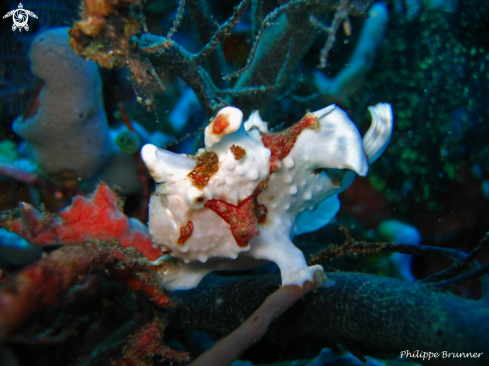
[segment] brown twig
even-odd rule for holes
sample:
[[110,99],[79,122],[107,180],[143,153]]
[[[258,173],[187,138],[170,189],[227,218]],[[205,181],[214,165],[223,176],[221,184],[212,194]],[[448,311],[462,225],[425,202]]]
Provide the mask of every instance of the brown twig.
[[119,102],[118,104],[119,112],[120,110],[122,120],[128,129],[130,131],[134,132],[135,130],[133,125],[129,117],[126,112],[122,102]]
[[467,255],[460,251],[452,249],[438,247],[434,247],[422,245],[415,245],[392,243],[370,243],[363,241],[357,241],[359,242],[348,243],[348,242],[343,245],[326,249],[311,257],[309,261],[309,265],[319,264],[342,256],[349,255],[376,253],[386,252],[395,253],[395,252],[414,255],[439,255],[453,259],[464,259]]
[[[210,40],[219,27],[215,20],[214,16],[211,12],[208,0],[187,0],[188,7],[194,27],[200,41],[202,48]],[[223,48],[222,46],[210,54],[203,66],[207,69],[216,87],[225,88],[229,87],[229,82],[222,80],[222,74],[227,74],[227,66]]]
[[351,237],[349,232],[347,228],[343,226],[342,226],[338,228],[338,229],[343,232],[345,236],[347,241],[349,244],[350,245],[354,244],[354,240]]

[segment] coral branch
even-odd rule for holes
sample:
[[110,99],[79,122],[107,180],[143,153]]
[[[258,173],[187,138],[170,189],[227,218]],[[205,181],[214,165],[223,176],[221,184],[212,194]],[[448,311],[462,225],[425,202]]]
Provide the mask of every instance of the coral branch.
[[215,87],[210,80],[205,70],[194,61],[193,55],[188,52],[179,45],[171,41],[167,41],[166,38],[148,34],[142,37],[139,46],[141,50],[150,61],[158,69],[165,69],[176,74],[191,87],[197,96],[206,113],[210,116],[214,114],[227,103],[215,93]]
[[263,10],[263,1],[261,0],[252,0],[251,5],[251,12],[252,24],[251,35],[255,35],[258,29],[260,29],[261,25],[263,22],[264,17]]
[[190,366],[204,366],[208,365],[221,366],[225,366],[230,364],[239,357],[242,353],[263,336],[272,322],[281,315],[297,301],[307,293],[321,286],[327,280],[322,272],[316,272],[313,282],[307,282],[301,287],[293,285],[283,286],[267,297],[263,303],[251,316],[229,335],[219,341],[214,347],[197,358]]
[[174,21],[172,27],[169,31],[166,37],[168,41],[169,40],[170,40],[173,35],[176,31],[181,22],[183,15],[185,0],[180,0],[178,11]]
[[[289,42],[289,51],[285,59],[282,67],[278,73],[274,84],[269,86],[250,87],[239,89],[227,89],[215,91],[220,95],[231,95],[235,96],[244,95],[263,95],[268,92],[277,91],[284,84],[282,84],[286,79],[286,69],[290,60],[290,47],[292,43],[292,38]],[[232,74],[223,77],[223,81],[239,75],[247,70],[251,66],[251,62],[250,65]],[[251,53],[254,53],[253,49]]]
[[405,254],[420,255],[439,255],[453,259],[464,259],[467,254],[454,249],[417,245],[390,243],[369,243],[364,241],[354,242],[350,241],[340,246],[326,249],[315,255],[309,260],[309,264],[319,264],[346,255],[352,255],[372,253],[389,252],[393,253],[396,252]]
[[485,237],[481,240],[477,247],[472,250],[465,258],[455,263],[444,271],[437,273],[422,280],[421,282],[427,283],[440,281],[451,278],[459,274],[471,266],[473,268],[472,264],[480,253],[486,249],[489,245],[489,233],[486,233]]
[[341,0],[338,6],[338,8],[332,23],[330,27],[327,27],[322,23],[315,17],[311,14],[309,19],[312,25],[324,31],[328,34],[327,40],[324,46],[320,52],[320,63],[317,68],[325,68],[327,64],[327,58],[330,51],[336,39],[336,33],[341,23],[347,22],[348,17],[348,13],[347,9],[350,3],[350,0]]
[[[473,271],[468,273],[455,281],[441,284],[440,287],[448,288],[475,278],[480,278],[481,283],[484,296],[489,295],[489,278],[483,275],[487,273],[486,266],[482,267],[476,262],[474,262],[472,255],[468,255],[460,251],[453,249],[420,245],[415,245],[392,243],[368,243],[363,241],[359,242],[353,242],[348,233],[349,241],[343,245],[326,249],[310,258],[309,264],[320,264],[333,259],[346,255],[350,255],[385,252],[409,254],[414,255],[427,255],[432,256],[437,255],[449,258],[460,263],[464,263],[464,267],[469,266]],[[438,280],[447,278],[442,270],[440,273],[441,277],[436,274],[428,278],[434,278]],[[483,246],[485,237],[481,242]],[[425,282],[424,280],[419,282]]]
[[[151,107],[153,98],[149,85],[156,84],[162,89],[161,83],[153,67],[157,70],[167,70],[177,75],[193,89],[207,114],[212,115],[227,104],[201,64],[219,45],[238,21],[248,7],[250,0],[242,0],[231,17],[216,30],[209,41],[198,54],[193,55],[171,40],[172,30],[166,38],[146,33],[139,39],[132,37],[139,29],[144,28],[144,20],[140,14],[141,3],[137,0],[129,1],[118,1],[109,4],[104,2],[106,9],[102,12],[96,11],[91,19],[87,4],[82,19],[70,30],[71,44],[78,54],[96,61],[101,65],[107,67],[121,67],[129,65],[139,86],[147,97],[140,100]],[[228,78],[242,74],[234,87],[237,103],[250,109],[266,105],[279,91],[285,84],[291,72],[303,58],[317,36],[317,29],[309,23],[309,16],[312,12],[319,17],[337,8],[341,0],[292,0],[271,12],[263,21],[253,46],[245,68],[236,73],[226,76]],[[360,0],[347,7],[346,11],[353,16],[363,15],[373,0]],[[203,19],[199,19],[198,26],[202,29],[210,29],[209,18],[203,1]],[[259,93],[245,92],[248,90],[273,85],[273,89]],[[197,0],[193,0],[190,5],[192,11],[196,16]],[[210,67],[213,78],[217,81],[215,67]],[[182,2],[175,23],[181,17]],[[274,85],[278,79],[280,84]],[[286,68],[282,70],[284,63]]]
[[315,84],[318,90],[307,98],[302,98],[302,102],[319,97],[323,103],[335,103],[344,105],[348,103],[351,96],[353,94],[361,88],[374,64],[377,51],[384,38],[389,20],[389,15],[387,7],[382,2],[376,2],[369,10],[369,18],[365,21],[356,44],[355,48],[348,61],[348,67],[345,67],[332,78],[327,77],[324,73],[318,71],[314,72]]
[[[291,7],[291,5],[295,2],[291,1],[288,3],[280,6],[267,15],[263,21],[254,42],[247,60],[245,66],[241,69],[223,77],[224,80],[231,79],[239,76],[250,69],[252,63],[255,58],[256,50],[265,30],[276,23],[272,23],[274,19]],[[290,55],[290,50],[285,55]]]
[[[303,300],[297,303],[271,324],[265,336],[281,343],[296,337],[313,337],[321,340],[323,345],[341,343],[370,354],[376,351],[395,354],[407,349],[427,349],[437,352],[448,349],[452,352],[483,352],[483,357],[469,360],[471,365],[486,365],[489,346],[486,335],[489,330],[489,313],[486,302],[463,299],[453,295],[429,289],[420,284],[379,276],[357,273],[328,273],[328,278],[336,284],[326,289],[319,289],[306,295]],[[172,299],[178,307],[170,326],[182,329],[196,329],[228,333],[241,324],[242,320],[248,318],[267,295],[275,291],[280,283],[279,275],[234,278],[222,278],[203,281],[196,290],[174,293]],[[455,366],[461,364],[459,359],[438,359],[429,360],[432,365]]]
[[245,67],[231,74],[224,76],[223,79],[230,79],[241,75],[250,68],[253,61],[255,57],[258,46],[265,30],[265,29],[275,24],[271,22],[278,16],[288,9],[292,3],[292,1],[287,4],[285,4],[277,8],[266,16],[262,23],[257,35],[256,36],[248,58],[246,62]]
[[240,4],[233,10],[235,10],[233,14],[229,20],[220,26],[213,36],[209,43],[197,54],[194,57],[195,62],[198,64],[202,63],[204,60],[212,52],[217,48],[224,38],[228,36],[230,31],[238,22],[241,17],[249,6],[251,0],[242,0]]
[[[487,263],[475,269],[462,275],[457,276],[443,281],[433,282],[425,284],[426,287],[429,287],[443,289],[449,289],[456,286],[467,282],[474,279],[480,278],[480,277],[489,273],[489,263]],[[483,295],[487,295],[486,290]],[[488,300],[486,296],[484,296],[484,299]]]
[[[209,8],[210,8],[207,0],[188,0],[188,5],[195,28],[200,41],[201,45],[205,45],[214,34],[218,28],[218,26],[215,22]],[[218,47],[213,53],[211,53],[207,59],[206,67],[214,83],[219,87],[229,87],[228,83],[222,79],[222,73],[226,74],[227,67],[224,54],[222,47]]]
[[[304,57],[316,38],[318,31],[309,21],[309,15],[314,14],[318,19],[336,9],[341,1],[333,0],[312,1],[294,0],[276,9],[265,18],[262,24],[262,28],[267,28],[258,32],[258,40],[252,48],[250,56],[254,58],[249,63],[249,68],[240,77],[233,88],[240,90],[251,86],[272,85],[275,81],[276,75],[280,72],[280,68],[286,57],[291,57],[285,72],[282,84],[272,93],[268,93],[265,98],[263,96],[241,95],[235,99],[233,103],[250,111],[257,108],[263,108],[274,98],[289,79],[290,74]],[[373,1],[369,0],[355,1],[347,10],[350,15],[358,16],[363,14]],[[267,25],[273,20],[273,26]],[[289,42],[292,38],[289,52]]]

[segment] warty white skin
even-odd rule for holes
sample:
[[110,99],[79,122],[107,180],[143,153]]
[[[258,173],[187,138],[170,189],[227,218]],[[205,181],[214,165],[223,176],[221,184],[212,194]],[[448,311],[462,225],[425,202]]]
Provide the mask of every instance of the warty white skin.
[[[258,226],[260,234],[251,240],[248,246],[243,248],[238,247],[227,223],[212,210],[203,205],[210,199],[221,199],[234,204],[251,195],[260,182],[268,176],[270,152],[262,143],[258,129],[265,130],[264,123],[257,113],[252,115],[252,123],[247,124],[248,132],[241,126],[242,114],[237,108],[227,107],[223,112],[232,116],[228,134],[223,136],[207,136],[213,132],[209,126],[206,130],[207,151],[215,151],[219,158],[219,170],[209,181],[208,185],[202,189],[194,187],[188,175],[195,167],[195,160],[148,145],[142,149],[142,158],[157,183],[157,189],[150,202],[149,229],[155,245],[163,245],[171,250],[171,255],[179,260],[177,267],[165,274],[163,286],[171,290],[194,289],[206,274],[218,270],[242,270],[256,267],[270,261],[276,263],[280,269],[283,285],[302,285],[307,281],[312,281],[315,272],[324,270],[320,265],[308,267],[303,254],[291,241],[295,234],[314,230],[327,224],[340,208],[337,194],[349,187],[356,174],[365,175],[368,170],[368,155],[377,156],[384,150],[391,135],[378,126],[384,124],[392,131],[392,113],[372,113],[374,127],[368,140],[373,142],[365,153],[362,139],[355,125],[341,109],[333,105],[313,113],[319,120],[319,130],[306,128],[301,132],[288,156],[282,160],[280,169],[269,176],[267,187],[257,197],[258,203],[267,206],[267,221]],[[228,148],[233,144],[245,147],[246,156],[233,162],[237,165],[231,169],[225,167],[233,157]],[[181,229],[191,219],[195,228],[184,245],[177,244]],[[203,202],[196,202],[197,197],[204,197]],[[237,169],[241,163],[243,174]]]

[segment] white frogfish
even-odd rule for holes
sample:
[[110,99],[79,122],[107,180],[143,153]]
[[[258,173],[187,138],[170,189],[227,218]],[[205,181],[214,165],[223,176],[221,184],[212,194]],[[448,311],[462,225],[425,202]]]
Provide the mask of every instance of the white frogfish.
[[379,104],[369,108],[372,118],[372,125],[363,139],[355,125],[343,110],[333,105],[312,113],[308,113],[296,124],[279,133],[269,133],[266,124],[255,111],[243,125],[243,113],[233,106],[221,109],[205,130],[205,147],[192,157],[173,153],[150,144],[144,146],[141,152],[142,158],[156,183],[156,189],[149,202],[149,231],[154,243],[177,260],[177,265],[165,274],[163,286],[171,291],[195,288],[204,276],[212,271],[249,269],[271,262],[276,263],[280,269],[283,285],[299,285],[312,280],[316,271],[324,271],[320,265],[308,266],[303,254],[292,242],[294,235],[315,230],[327,224],[339,210],[338,194],[349,187],[356,174],[363,176],[367,174],[369,164],[378,158],[386,148],[392,134],[393,118],[390,104]]

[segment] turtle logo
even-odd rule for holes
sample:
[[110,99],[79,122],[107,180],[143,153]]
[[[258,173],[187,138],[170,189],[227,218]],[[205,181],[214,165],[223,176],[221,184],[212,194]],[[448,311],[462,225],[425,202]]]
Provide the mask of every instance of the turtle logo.
[[8,17],[12,16],[13,20],[13,24],[12,29],[14,31],[18,28],[20,33],[23,27],[27,32],[29,29],[28,22],[29,16],[33,17],[37,19],[37,15],[32,12],[28,10],[24,9],[22,3],[19,3],[18,8],[11,11],[4,15],[3,18],[4,19]]

